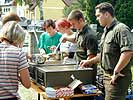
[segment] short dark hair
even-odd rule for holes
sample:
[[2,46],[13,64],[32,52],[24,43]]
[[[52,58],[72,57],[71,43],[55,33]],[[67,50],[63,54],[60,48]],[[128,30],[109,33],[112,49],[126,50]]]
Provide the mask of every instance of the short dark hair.
[[2,18],[2,23],[3,25],[9,21],[17,21],[18,22],[22,20],[20,18],[17,14],[13,13],[8,13],[10,14],[5,15],[3,19]]
[[108,12],[109,12],[112,17],[116,16],[115,15],[115,12],[113,7],[112,4],[111,4],[107,2],[105,2],[98,4],[95,8],[95,9],[99,9],[99,11],[103,13]]
[[83,14],[81,10],[75,9],[77,10],[72,10],[68,16],[68,20],[74,19],[79,20],[81,17],[84,21],[85,20]]
[[50,27],[50,26],[54,28],[52,29],[55,29],[55,22],[51,19],[47,19],[49,20],[44,21],[44,26],[43,24],[44,28],[45,31],[45,28]]

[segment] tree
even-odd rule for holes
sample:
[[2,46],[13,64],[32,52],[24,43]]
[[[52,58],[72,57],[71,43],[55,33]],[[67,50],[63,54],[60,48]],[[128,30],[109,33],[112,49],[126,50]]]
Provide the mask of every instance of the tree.
[[116,16],[117,19],[122,22],[129,26],[132,30],[133,26],[133,13],[132,15],[133,11],[133,0],[117,0],[117,2],[115,6]]
[[133,21],[132,20],[133,16],[132,11],[133,13],[133,0],[97,0],[97,4],[98,4],[102,2],[109,2],[114,6],[115,10],[116,18],[120,21],[124,23],[130,27],[132,30],[133,26]]
[[[71,5],[69,6],[66,5],[63,11],[64,15],[64,17],[67,17],[71,11],[71,10],[76,9],[83,8],[79,6],[82,6],[80,4],[82,0],[75,0],[77,1],[73,1]],[[82,3],[82,5],[83,5],[83,4]]]
[[85,16],[85,20],[86,19],[88,23],[95,23],[92,21],[96,21],[93,19],[95,19],[94,10],[93,10],[95,6],[95,0],[76,0],[76,1],[72,3],[72,5],[68,7],[66,6],[63,12],[64,12],[65,17],[67,17],[67,16],[71,11],[71,10],[75,9],[79,9],[82,10]]
[[96,0],[84,0],[85,5],[86,5],[84,9],[83,9],[85,17],[88,23],[92,24],[96,23],[95,11],[94,8],[95,10]]
[[97,0],[76,0],[76,2],[72,3],[73,4],[69,7],[66,6],[64,10],[64,14],[66,18],[67,16],[71,11],[71,10],[75,9],[79,9],[82,10],[85,17],[86,22],[89,24],[97,24],[98,26],[98,31],[100,31],[101,33],[102,29],[99,24],[96,20],[95,13],[95,6],[100,2]]
[[77,8],[82,10],[85,16],[87,22],[91,24],[92,23],[96,23],[98,24],[97,20],[96,22],[95,11],[95,6],[100,3],[104,2],[108,2],[112,4],[114,6],[116,13],[116,18],[120,21],[124,23],[130,27],[131,28],[133,28],[133,22],[132,20],[133,16],[132,11],[133,13],[133,0],[77,0],[77,2],[72,4],[70,7],[65,7],[64,12],[65,16],[67,16],[70,12],[73,9],[77,9]]

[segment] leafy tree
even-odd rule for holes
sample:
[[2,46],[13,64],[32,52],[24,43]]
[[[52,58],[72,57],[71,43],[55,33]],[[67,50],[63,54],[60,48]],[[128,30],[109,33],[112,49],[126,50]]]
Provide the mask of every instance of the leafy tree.
[[64,17],[67,17],[72,10],[74,9],[78,9],[83,8],[83,0],[77,0],[73,1],[71,6],[65,6],[64,11],[63,9]]
[[95,23],[92,21],[96,21],[93,19],[95,19],[94,10],[93,10],[95,6],[95,0],[75,0],[77,1],[73,2],[71,6],[67,7],[68,6],[65,7],[63,12],[64,12],[65,17],[69,16],[68,15],[71,11],[71,10],[75,9],[79,9],[82,10],[88,23]]
[[77,0],[77,2],[72,4],[70,7],[65,7],[64,12],[65,16],[67,16],[73,8],[74,9],[81,9],[83,12],[88,23],[96,23],[98,24],[96,20],[95,13],[95,6],[100,3],[104,2],[108,2],[112,4],[114,6],[116,13],[116,18],[120,21],[124,23],[130,27],[131,28],[133,28],[133,22],[132,20],[133,16],[132,11],[133,13],[133,0]]
[[118,20],[124,23],[130,27],[131,28],[133,28],[133,13],[132,15],[133,11],[133,0],[117,0],[117,2],[115,6],[116,16]]

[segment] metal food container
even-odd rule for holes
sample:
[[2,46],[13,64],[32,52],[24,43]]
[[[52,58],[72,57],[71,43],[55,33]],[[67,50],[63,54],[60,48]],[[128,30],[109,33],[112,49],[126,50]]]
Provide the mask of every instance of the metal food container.
[[37,64],[30,64],[30,69],[31,67],[33,68],[35,67],[36,68],[34,73],[36,74],[35,81],[40,85],[45,86],[43,87],[47,87],[51,86],[49,87],[67,86],[74,80],[71,79],[71,75],[74,75],[76,79],[78,79],[82,82],[84,83],[82,84],[94,84],[96,76],[96,70],[92,69],[93,68],[77,69],[76,65],[68,65],[70,64],[62,65],[64,64],[58,65],[60,64],[56,65],[57,64],[53,65]]
[[34,63],[39,64],[43,64],[46,60],[47,59],[40,54],[32,54],[32,59],[30,60]]

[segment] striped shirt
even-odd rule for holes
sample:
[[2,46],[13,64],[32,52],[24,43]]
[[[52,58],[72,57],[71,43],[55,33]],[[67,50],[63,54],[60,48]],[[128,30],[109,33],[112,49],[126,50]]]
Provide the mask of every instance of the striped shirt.
[[1,42],[0,47],[0,100],[4,99],[18,97],[19,99],[19,96],[17,92],[18,88],[19,76],[18,78],[19,74],[18,72],[28,67],[28,64],[26,59],[26,55],[22,50],[22,49],[9,44],[2,44]]

